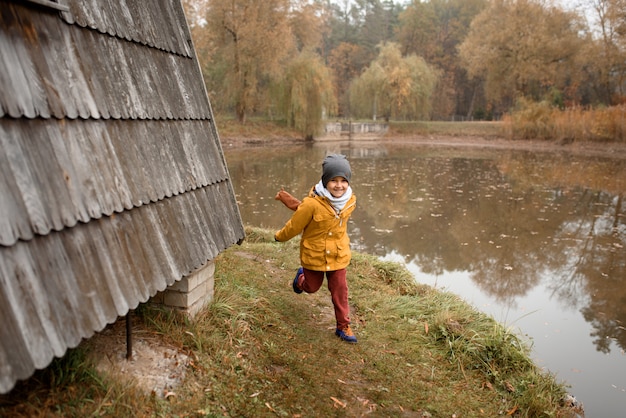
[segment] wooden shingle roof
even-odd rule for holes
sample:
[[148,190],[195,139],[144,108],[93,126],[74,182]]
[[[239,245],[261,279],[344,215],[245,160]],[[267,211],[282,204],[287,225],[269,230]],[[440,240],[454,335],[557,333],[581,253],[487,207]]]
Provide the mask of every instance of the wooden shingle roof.
[[243,228],[204,84],[181,4],[176,0],[58,0],[63,11],[30,3],[0,1],[0,219],[0,394],[10,391],[17,380],[26,378],[94,333],[213,258],[225,248],[244,239]]

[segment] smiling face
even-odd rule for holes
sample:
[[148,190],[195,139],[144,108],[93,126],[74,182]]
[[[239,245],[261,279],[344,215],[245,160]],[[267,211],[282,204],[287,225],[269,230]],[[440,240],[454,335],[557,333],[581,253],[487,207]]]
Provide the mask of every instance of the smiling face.
[[326,189],[330,192],[333,197],[338,198],[342,197],[346,192],[349,186],[349,182],[344,177],[338,176],[330,179],[326,185]]

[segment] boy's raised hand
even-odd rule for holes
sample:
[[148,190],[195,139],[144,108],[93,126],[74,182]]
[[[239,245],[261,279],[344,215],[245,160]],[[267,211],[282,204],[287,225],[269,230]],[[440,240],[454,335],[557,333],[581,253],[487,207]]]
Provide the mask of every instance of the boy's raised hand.
[[276,194],[275,199],[280,201],[288,208],[294,211],[297,209],[301,202],[301,201],[294,197],[286,191],[281,186],[281,190]]

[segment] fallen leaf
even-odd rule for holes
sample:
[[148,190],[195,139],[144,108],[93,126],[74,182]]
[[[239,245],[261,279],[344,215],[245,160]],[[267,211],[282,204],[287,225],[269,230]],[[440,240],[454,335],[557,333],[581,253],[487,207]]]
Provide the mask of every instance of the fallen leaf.
[[506,381],[505,380],[504,385],[507,391],[511,392],[515,392],[515,388],[514,387],[510,382]]
[[424,323],[424,329],[426,334],[428,334],[429,330],[429,328],[428,323]]
[[507,415],[510,416],[514,414],[516,412],[518,408],[517,406],[516,406],[511,409],[512,410],[507,411]]
[[270,411],[275,412],[276,412],[275,409],[270,406],[269,403],[266,402],[265,405]]
[[342,408],[346,408],[347,404],[334,397],[331,396],[330,399],[332,399],[334,402],[334,406],[336,407],[338,405],[342,407]]

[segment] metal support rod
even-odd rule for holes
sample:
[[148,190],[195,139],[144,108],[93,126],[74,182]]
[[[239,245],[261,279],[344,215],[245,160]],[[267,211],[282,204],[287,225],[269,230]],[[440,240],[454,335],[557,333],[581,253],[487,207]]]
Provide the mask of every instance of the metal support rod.
[[129,311],[126,315],[126,340],[127,346],[126,359],[130,361],[131,359],[132,361],[132,322],[131,317],[132,311]]

